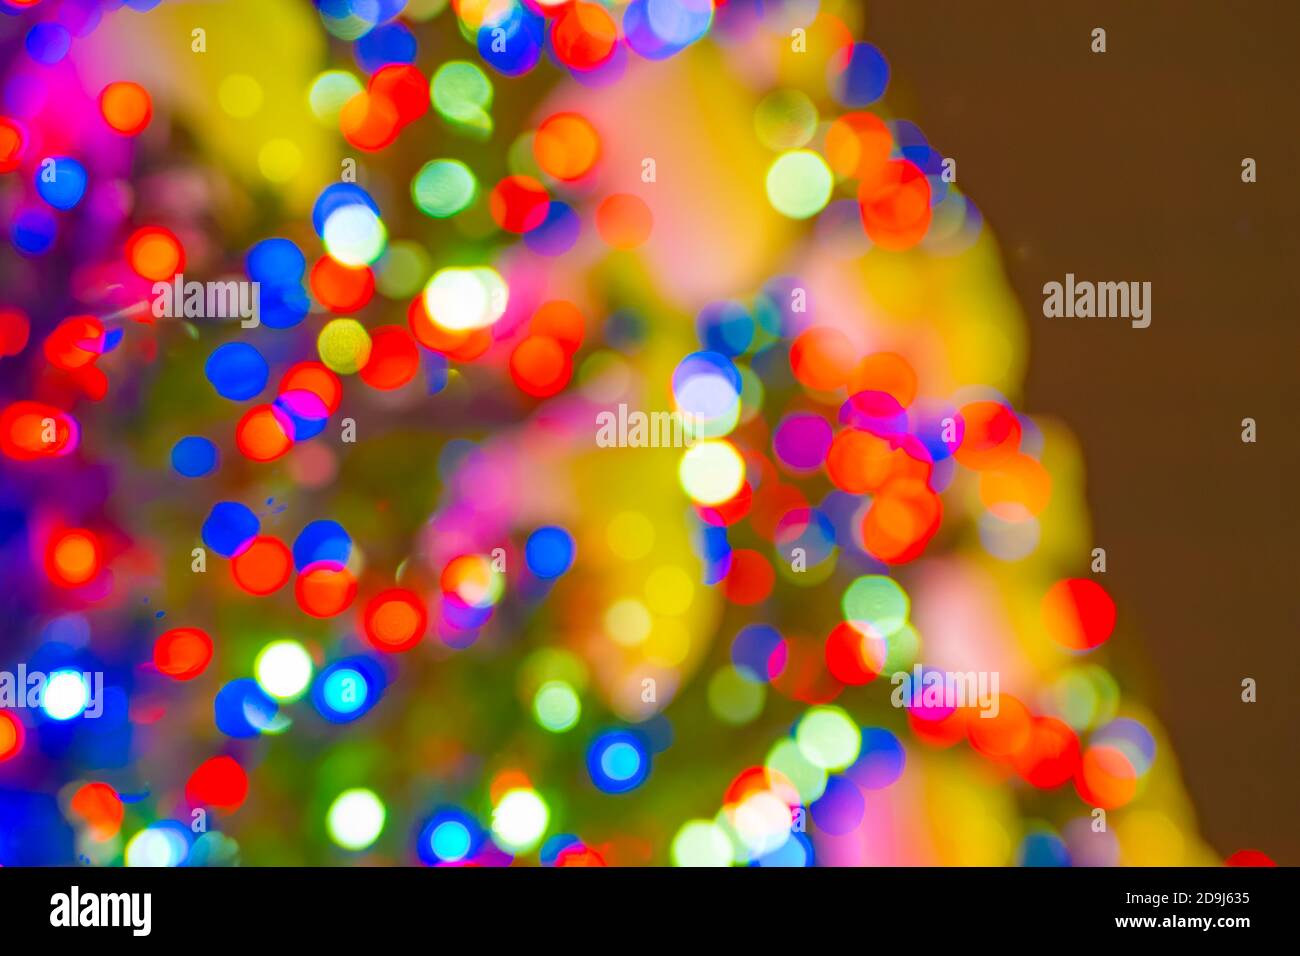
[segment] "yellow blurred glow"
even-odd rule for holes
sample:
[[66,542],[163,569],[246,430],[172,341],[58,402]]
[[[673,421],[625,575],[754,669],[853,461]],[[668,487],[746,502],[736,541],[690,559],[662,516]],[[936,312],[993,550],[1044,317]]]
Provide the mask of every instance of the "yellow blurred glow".
[[655,613],[673,616],[683,614],[689,607],[694,596],[695,586],[687,572],[678,566],[665,566],[656,569],[647,580],[645,590],[648,605]]
[[285,183],[293,179],[302,169],[302,154],[297,145],[286,139],[278,138],[268,141],[259,152],[258,161],[260,170],[267,179],[276,183]]
[[1155,810],[1133,810],[1117,815],[1118,819],[1114,827],[1120,846],[1122,864],[1132,866],[1180,866],[1185,864],[1186,845],[1184,837],[1176,824],[1167,815]]
[[615,515],[610,521],[606,530],[606,539],[611,549],[617,557],[629,561],[636,560],[648,554],[654,546],[655,536],[655,529],[647,516],[640,512],[625,511]]
[[626,598],[617,601],[608,608],[604,616],[605,630],[615,642],[624,646],[632,646],[642,643],[650,633],[652,622],[651,616],[644,604],[633,598]]
[[240,73],[233,73],[223,79],[218,88],[218,102],[222,109],[229,115],[236,118],[248,118],[254,116],[261,108],[264,96],[261,84],[254,77]]
[[660,618],[655,621],[650,635],[643,646],[644,655],[648,661],[667,667],[676,667],[684,661],[689,653],[691,644],[689,631],[686,626],[679,618]]

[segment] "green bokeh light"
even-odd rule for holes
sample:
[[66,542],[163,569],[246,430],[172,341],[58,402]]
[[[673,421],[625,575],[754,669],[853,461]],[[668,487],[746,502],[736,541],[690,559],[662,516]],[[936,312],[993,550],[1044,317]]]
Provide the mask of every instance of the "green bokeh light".
[[464,210],[474,201],[478,188],[474,174],[464,163],[453,159],[438,159],[425,164],[412,179],[411,192],[414,203],[420,211],[433,218],[447,218]]
[[770,202],[777,211],[790,218],[799,219],[809,218],[822,210],[829,200],[833,185],[833,175],[822,156],[810,150],[796,150],[780,155],[769,168],[766,179],[766,190]]

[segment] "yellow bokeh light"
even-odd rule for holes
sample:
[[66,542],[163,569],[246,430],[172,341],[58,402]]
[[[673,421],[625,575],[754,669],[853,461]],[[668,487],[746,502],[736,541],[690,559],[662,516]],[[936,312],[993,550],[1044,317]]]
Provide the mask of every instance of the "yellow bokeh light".
[[302,165],[302,153],[298,146],[291,141],[283,138],[275,138],[263,145],[258,156],[259,169],[270,182],[285,183],[291,180],[300,172]]
[[339,374],[354,374],[368,362],[371,350],[371,339],[365,327],[354,318],[336,318],[327,323],[318,335],[317,346],[322,363]]
[[264,96],[261,84],[254,78],[246,74],[236,73],[223,78],[218,89],[218,100],[222,110],[232,117],[242,119],[254,116],[262,107]]
[[617,514],[610,521],[606,529],[606,538],[610,548],[616,556],[624,560],[631,561],[639,559],[650,553],[654,545],[655,537],[655,529],[648,517],[641,513],[628,511]]

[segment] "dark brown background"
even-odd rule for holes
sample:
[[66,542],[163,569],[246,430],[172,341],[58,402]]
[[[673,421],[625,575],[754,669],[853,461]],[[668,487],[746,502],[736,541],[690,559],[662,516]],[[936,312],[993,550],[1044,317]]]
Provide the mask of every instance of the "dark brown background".
[[[1084,449],[1096,545],[1108,549],[1107,585],[1121,607],[1121,631],[1139,646],[1111,650],[1144,676],[1140,695],[1154,706],[1170,733],[1205,837],[1224,856],[1240,848],[1261,848],[1281,864],[1300,864],[1296,724],[1290,708],[1300,679],[1295,548],[1300,519],[1296,488],[1297,300],[1300,294],[1297,96],[1300,92],[1299,2],[1128,2],[878,0],[867,9],[866,36],[881,47],[892,64],[891,102],[904,104],[941,153],[958,159],[958,183],[979,205],[1004,252],[1007,272],[1028,317],[1032,345],[1024,408],[1060,417],[1074,429]],[[1041,285],[1068,272],[1081,279],[1152,282],[1152,325],[1140,331],[1121,320],[1043,319]],[[1258,682],[1259,703],[1240,702],[1240,680],[1248,675]],[[1241,443],[1241,418],[1258,421],[1258,443]],[[1241,160],[1258,161],[1258,183],[1241,183]],[[1107,29],[1107,53],[1091,53],[1091,30]]]

